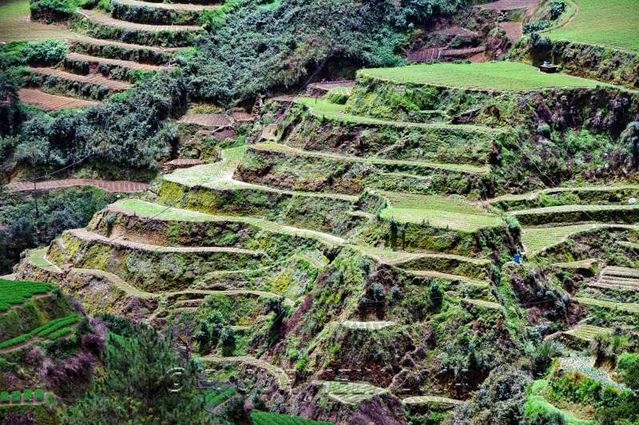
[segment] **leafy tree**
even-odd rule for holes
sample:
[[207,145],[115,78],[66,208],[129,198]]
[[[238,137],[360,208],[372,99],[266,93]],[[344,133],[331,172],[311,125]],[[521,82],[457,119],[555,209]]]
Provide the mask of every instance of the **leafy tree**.
[[194,364],[180,365],[176,353],[172,350],[168,340],[160,336],[152,329],[143,325],[132,325],[133,333],[124,337],[111,332],[107,339],[107,347],[104,362],[104,371],[96,381],[91,390],[81,399],[67,409],[60,423],[68,425],[93,424],[97,425],[126,423],[151,425],[158,424],[214,424],[214,418],[204,410],[204,399],[195,387],[196,379]]

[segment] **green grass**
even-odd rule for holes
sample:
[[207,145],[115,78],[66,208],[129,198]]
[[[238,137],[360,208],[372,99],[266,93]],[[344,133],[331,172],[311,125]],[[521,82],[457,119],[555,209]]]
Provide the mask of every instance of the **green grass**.
[[593,421],[579,419],[571,413],[565,410],[559,409],[546,400],[543,396],[537,395],[530,395],[527,399],[524,408],[525,417],[531,419],[541,417],[549,417],[547,416],[561,417],[566,425],[590,425],[596,423]]
[[29,17],[30,12],[28,0],[13,0],[11,1],[0,1],[0,41],[4,42],[21,41],[32,41],[48,39],[68,39],[75,38],[78,36],[61,25],[48,25],[37,22],[30,22]]
[[24,281],[13,281],[0,279],[0,311],[6,311],[13,305],[22,303],[33,296],[39,294],[47,293],[53,289],[53,286],[47,283]]
[[58,268],[46,259],[47,248],[46,247],[42,248],[29,250],[28,255],[29,261],[34,265],[45,270],[52,271],[58,271]]
[[359,75],[401,83],[408,83],[474,89],[484,89],[504,91],[525,92],[548,88],[593,88],[599,86],[611,86],[600,82],[559,73],[551,74],[541,72],[535,67],[517,62],[488,62],[466,64],[444,63],[408,66],[395,68],[384,68],[366,69],[359,71]]
[[254,410],[251,413],[251,419],[254,425],[333,425],[333,423],[316,421],[303,418],[267,412],[262,412]]
[[314,98],[300,97],[294,102],[307,106],[312,114],[316,116],[345,123],[383,125],[398,127],[427,128],[436,129],[464,129],[470,131],[479,131],[487,133],[497,133],[501,131],[485,127],[472,125],[460,124],[455,125],[444,123],[414,123],[408,122],[392,121],[350,114],[344,111],[345,106],[333,103],[321,98]]
[[565,240],[572,235],[589,230],[593,230],[603,226],[602,225],[592,224],[582,224],[578,225],[557,226],[543,227],[538,227],[524,228],[522,232],[522,241],[529,252],[536,252],[548,247],[555,245]]
[[503,220],[499,216],[491,214],[460,197],[447,197],[432,195],[419,195],[415,194],[382,192],[389,201],[389,206],[380,212],[383,219],[393,219],[399,222],[415,223],[419,224],[426,223],[434,227],[447,228],[470,232],[475,231],[481,228],[497,226],[501,224]]
[[574,18],[563,27],[551,30],[548,34],[551,39],[564,40],[634,51],[639,51],[639,3],[635,0],[573,0],[579,8]]
[[117,202],[113,205],[114,209],[147,217],[153,217],[160,220],[189,221],[212,222],[221,221],[231,221],[247,223],[271,232],[281,233],[289,235],[305,237],[316,239],[321,241],[330,245],[340,245],[344,242],[341,238],[325,233],[283,225],[254,217],[226,216],[211,215],[183,209],[171,208],[137,199],[125,199]]

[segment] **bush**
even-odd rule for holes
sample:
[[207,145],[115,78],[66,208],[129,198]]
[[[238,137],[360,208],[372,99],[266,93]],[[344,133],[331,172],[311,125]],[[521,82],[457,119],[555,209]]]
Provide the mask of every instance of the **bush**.
[[564,12],[566,8],[566,3],[562,0],[552,1],[550,8],[550,15],[552,20],[555,20],[559,18]]
[[550,27],[550,22],[546,21],[539,21],[537,22],[530,22],[523,25],[523,30],[524,34],[527,34],[535,32],[542,31]]
[[351,0],[286,0],[265,5],[236,0],[209,14],[207,25],[215,30],[199,39],[198,53],[181,59],[191,75],[190,84],[197,96],[225,104],[250,103],[260,93],[296,86],[330,71],[333,78],[352,78],[356,69],[365,66],[393,66],[404,62],[395,52],[405,41],[409,24],[423,22],[435,15],[452,13],[465,2],[458,0],[407,0],[399,3],[389,0],[381,0],[373,2],[358,2]]
[[43,401],[44,399],[44,390],[42,389],[36,389],[34,392],[35,400],[39,402]]
[[30,5],[31,19],[35,20],[44,21],[48,23],[66,21],[72,17],[79,3],[77,0],[31,0]]
[[639,354],[635,353],[624,353],[618,357],[617,370],[621,378],[626,385],[636,391],[639,391]]
[[58,40],[46,40],[44,41],[29,43],[23,51],[24,59],[28,64],[39,65],[53,65],[63,60],[68,50],[68,45],[62,41]]

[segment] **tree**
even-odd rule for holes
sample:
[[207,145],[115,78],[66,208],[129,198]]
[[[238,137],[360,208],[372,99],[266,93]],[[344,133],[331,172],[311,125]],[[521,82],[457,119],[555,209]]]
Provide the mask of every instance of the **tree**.
[[205,410],[204,400],[196,387],[196,372],[194,364],[180,365],[176,354],[171,348],[169,341],[145,325],[132,325],[133,332],[127,331],[127,336],[110,333],[107,339],[104,370],[91,389],[84,397],[68,408],[63,417],[61,423],[67,425],[82,425],[90,423],[95,425],[120,424],[124,423],[137,425],[184,424],[214,424],[214,419]]

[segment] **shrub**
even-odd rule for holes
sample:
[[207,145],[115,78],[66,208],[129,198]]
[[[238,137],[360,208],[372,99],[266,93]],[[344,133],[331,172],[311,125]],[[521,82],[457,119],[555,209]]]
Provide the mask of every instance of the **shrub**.
[[624,353],[618,357],[617,370],[624,383],[629,387],[636,391],[639,391],[639,354],[635,353]]
[[562,0],[556,0],[551,3],[550,8],[550,15],[552,20],[555,20],[559,18],[564,12],[566,8],[566,3]]
[[53,65],[63,60],[68,50],[68,45],[62,41],[58,40],[45,40],[43,41],[28,43],[22,51],[23,57],[26,63],[34,65]]
[[21,392],[17,390],[15,390],[11,392],[11,402],[14,403],[20,403],[21,401]]
[[77,0],[31,0],[30,4],[31,18],[34,20],[45,21],[48,23],[66,21],[72,17],[79,3]]
[[29,402],[33,401],[33,391],[30,389],[27,389],[23,390],[23,399],[25,402]]
[[42,389],[36,389],[34,392],[35,400],[39,402],[44,401],[44,390]]
[[0,402],[3,403],[8,403],[10,399],[10,396],[8,391],[4,391],[0,392]]

